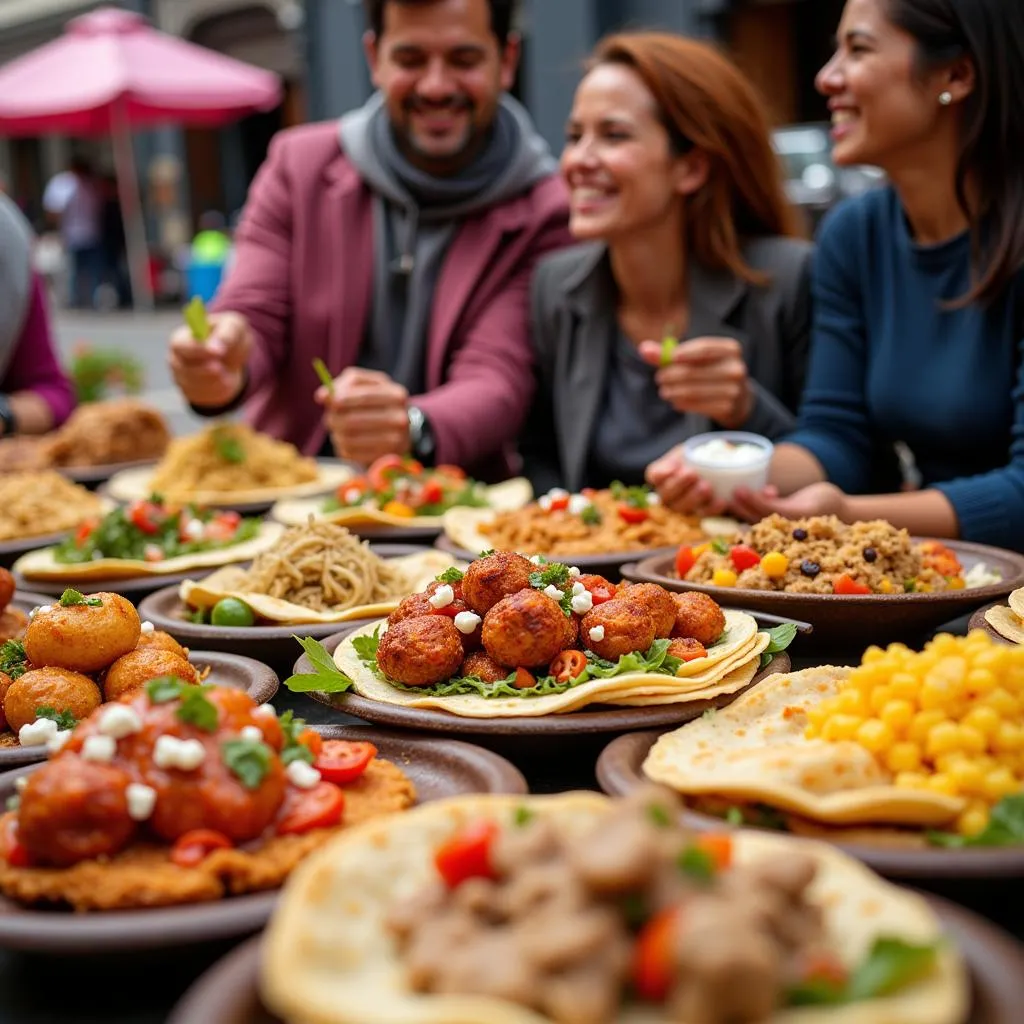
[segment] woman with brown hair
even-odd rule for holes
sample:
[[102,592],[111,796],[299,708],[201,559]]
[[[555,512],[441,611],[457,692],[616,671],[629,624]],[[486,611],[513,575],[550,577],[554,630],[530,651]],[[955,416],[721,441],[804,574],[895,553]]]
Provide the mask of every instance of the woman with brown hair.
[[[809,332],[808,243],[799,239],[799,218],[787,202],[764,111],[751,84],[726,59],[704,43],[667,34],[615,34],[599,44],[574,98],[560,167],[571,195],[571,231],[581,244],[544,259],[536,271],[531,298],[539,390],[521,452],[535,489],[605,487],[613,480],[671,486],[675,478],[670,458],[646,473],[653,462],[694,434],[717,429],[741,429],[774,438],[792,430],[805,376]],[[660,341],[668,334],[682,341],[669,358]]]

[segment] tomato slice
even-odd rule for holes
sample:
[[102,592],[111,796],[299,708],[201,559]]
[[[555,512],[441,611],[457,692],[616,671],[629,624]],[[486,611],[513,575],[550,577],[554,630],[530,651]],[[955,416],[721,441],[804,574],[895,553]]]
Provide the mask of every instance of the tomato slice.
[[651,516],[648,510],[635,507],[621,502],[618,506],[618,516],[625,522],[629,524],[638,524],[647,520]]
[[866,595],[871,593],[870,587],[853,579],[849,574],[843,574],[834,582],[833,589],[835,594],[848,595]]
[[469,825],[458,832],[438,848],[435,854],[435,866],[447,886],[453,889],[469,878],[480,877],[493,879],[497,877],[491,862],[491,851],[498,834],[498,825],[492,821],[484,820]]
[[671,640],[668,650],[669,655],[687,662],[707,657],[707,651],[703,644],[694,638],[679,638]]
[[127,519],[142,532],[151,535],[158,533],[163,510],[152,502],[144,501],[133,502],[127,509]]
[[761,557],[753,548],[747,545],[735,545],[730,550],[729,557],[738,573],[745,570],[759,565]]
[[697,557],[692,546],[681,546],[676,554],[675,565],[676,573],[679,578],[684,578],[696,562]]
[[372,743],[338,740],[323,741],[321,753],[316,758],[315,766],[324,780],[340,786],[353,782],[364,774],[368,766],[377,754],[377,749]]
[[375,491],[383,491],[389,489],[393,477],[403,472],[411,472],[406,467],[406,460],[397,455],[387,455],[379,458],[368,468],[367,477],[371,489]]
[[27,849],[21,841],[19,835],[17,817],[15,813],[7,813],[0,820],[0,855],[11,867],[30,867],[30,859]]
[[559,683],[566,683],[578,677],[586,667],[587,663],[586,655],[577,650],[571,649],[563,651],[557,655],[550,664],[549,673]]
[[316,829],[333,827],[340,823],[344,810],[344,795],[341,789],[334,783],[322,780],[313,788],[306,790],[291,788],[287,791],[284,804],[275,829],[278,834],[301,834]]
[[430,479],[424,482],[419,497],[420,504],[427,505],[440,503],[444,497],[444,489],[441,484],[437,479]]
[[669,907],[650,918],[642,928],[637,938],[633,953],[632,976],[633,986],[638,996],[642,999],[654,1002],[661,1002],[667,997],[675,975],[674,936],[680,912],[679,907]]
[[205,526],[204,537],[209,540],[222,541],[230,540],[236,534],[240,521],[240,517],[236,518],[237,513],[225,512],[219,514]]
[[324,742],[320,734],[315,729],[307,728],[300,732],[296,739],[298,743],[304,745],[313,753],[314,757],[318,757],[322,751]]
[[218,849],[230,849],[233,845],[230,839],[221,832],[209,829],[197,829],[186,832],[176,840],[171,850],[170,859],[176,865],[183,868],[192,868],[198,866],[209,854]]
[[706,833],[698,836],[696,840],[696,846],[710,857],[717,871],[724,871],[730,869],[732,862],[733,848],[732,837],[725,833]]
[[517,667],[515,673],[515,677],[512,684],[515,688],[522,689],[533,688],[536,684],[536,678],[526,669],[522,667]]
[[594,605],[602,604],[616,596],[616,587],[605,578],[595,574],[583,574],[577,579],[591,595]]
[[80,524],[75,536],[74,542],[77,547],[81,547],[86,541],[95,529],[98,524],[96,519],[89,519]]
[[567,510],[570,502],[570,495],[564,495],[551,498],[548,510],[552,512]]

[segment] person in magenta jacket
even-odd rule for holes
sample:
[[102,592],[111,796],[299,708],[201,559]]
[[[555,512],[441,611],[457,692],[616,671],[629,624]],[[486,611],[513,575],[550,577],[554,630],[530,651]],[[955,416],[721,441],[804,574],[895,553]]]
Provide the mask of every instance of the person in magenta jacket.
[[[365,464],[384,454],[410,454],[427,463],[454,463],[487,480],[515,470],[514,443],[525,419],[534,390],[527,304],[533,266],[543,254],[569,244],[567,198],[554,159],[523,108],[503,92],[513,84],[519,44],[511,29],[514,0],[368,0],[367,54],[377,92],[364,107],[335,122],[300,127],[278,134],[252,188],[237,235],[235,262],[214,303],[213,336],[201,346],[182,328],[171,340],[171,367],[178,385],[197,411],[217,416],[245,402],[247,419],[256,428],[297,445],[308,454],[333,454]],[[311,363],[322,358],[335,378],[332,392],[318,387]]]
[[0,437],[22,434],[42,434],[63,423],[75,406],[73,389],[56,356],[44,286],[32,267],[32,233],[27,221],[9,198],[0,193]]

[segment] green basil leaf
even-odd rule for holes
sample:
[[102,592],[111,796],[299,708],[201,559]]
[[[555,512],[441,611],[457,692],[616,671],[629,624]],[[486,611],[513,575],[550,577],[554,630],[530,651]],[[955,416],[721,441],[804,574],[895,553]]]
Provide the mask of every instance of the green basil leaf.
[[62,607],[83,606],[98,607],[102,606],[102,600],[97,597],[86,597],[80,592],[72,588],[67,588],[60,597],[59,603]]
[[225,764],[247,789],[253,790],[258,788],[270,769],[271,748],[263,741],[239,738],[224,742],[221,746],[222,756]]
[[938,949],[937,944],[915,945],[895,937],[880,936],[876,939],[867,956],[851,975],[846,991],[846,1000],[851,1001],[860,1001],[889,995],[925,976],[933,970],[937,959]]
[[152,679],[146,683],[147,696],[152,704],[159,704],[166,703],[179,698],[186,684],[182,679],[172,676],[165,676]]
[[326,693],[339,693],[348,691],[352,686],[352,681],[338,671],[330,675],[318,673],[308,673],[294,674],[283,681],[283,685],[292,692],[299,693],[321,692]]
[[203,731],[212,733],[216,731],[219,723],[219,715],[216,707],[207,697],[203,687],[185,685],[180,698],[181,704],[176,713],[177,717],[180,721],[194,725]]

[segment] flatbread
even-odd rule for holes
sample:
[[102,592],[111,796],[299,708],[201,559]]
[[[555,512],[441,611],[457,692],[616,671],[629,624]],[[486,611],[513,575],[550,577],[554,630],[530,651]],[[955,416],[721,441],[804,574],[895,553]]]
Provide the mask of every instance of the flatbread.
[[230,546],[154,562],[139,560],[108,558],[66,565],[56,562],[53,546],[26,553],[14,563],[13,570],[27,580],[83,581],[100,579],[113,580],[174,574],[204,567],[247,561],[273,546],[285,531],[281,524],[262,522],[256,535],[248,541]]
[[[423,516],[407,517],[397,516],[371,508],[358,508],[342,509],[327,513],[322,511],[323,498],[312,500],[281,500],[270,511],[270,517],[287,525],[305,525],[311,515],[316,520],[321,520],[345,526],[351,529],[383,526],[432,528],[441,529],[445,519],[441,516]],[[488,515],[494,511],[506,511],[520,508],[532,501],[533,489],[526,478],[515,478],[486,488],[487,499],[490,504],[490,509],[474,509],[467,506],[466,511],[481,511]]]
[[827,666],[767,677],[727,707],[658,738],[642,766],[645,776],[687,795],[712,795],[741,802],[761,803],[823,823],[836,825],[875,824],[946,826],[964,809],[964,800],[935,792],[895,787],[891,776],[863,746],[851,741],[835,743],[805,737],[806,710],[836,693],[851,669]]
[[[609,800],[593,792],[539,797],[473,796],[454,798],[366,824],[339,836],[305,860],[288,883],[263,939],[261,993],[269,1009],[292,1024],[550,1024],[548,1019],[516,1004],[477,996],[429,995],[411,992],[405,985],[403,965],[384,923],[391,906],[413,895],[432,877],[434,851],[460,827],[484,817],[512,826],[520,808],[557,819],[559,827],[580,835],[611,807]],[[823,843],[753,832],[733,832],[733,854],[739,864],[786,856],[796,849],[813,856],[820,868],[809,893],[821,907],[833,947],[847,965],[859,963],[879,936],[897,936],[915,944],[941,940],[941,924],[922,897],[884,881],[858,862]],[[764,1024],[964,1024],[970,999],[968,972],[957,950],[947,943],[940,948],[935,971],[893,995],[839,1007],[807,1007],[778,1013]],[[615,1024],[669,1024],[656,1006],[624,1006]]]
[[389,564],[402,570],[405,578],[393,600],[329,611],[318,611],[290,602],[246,589],[246,570],[238,566],[228,566],[198,581],[186,580],[180,586],[179,595],[184,603],[193,608],[211,608],[222,599],[232,597],[244,601],[258,617],[275,623],[291,624],[338,623],[356,619],[390,614],[407,594],[421,591],[441,573],[453,565],[464,569],[464,563],[458,563],[449,555],[436,549],[425,549],[420,553],[388,559]]
[[998,634],[1006,639],[1018,644],[1024,644],[1024,621],[1011,608],[1003,606],[996,606],[985,610],[985,620]]
[[[216,506],[270,502],[287,497],[298,497],[326,493],[334,490],[352,476],[352,470],[346,466],[332,463],[318,462],[318,478],[309,482],[281,487],[267,487],[225,491],[195,491],[188,496],[188,500],[198,505]],[[109,479],[107,489],[110,496],[118,501],[129,502],[148,499],[152,492],[151,482],[154,474],[152,465],[120,471]]]
[[[624,703],[620,698],[641,694],[643,705],[671,704],[706,699],[717,685],[733,686],[738,689],[747,684],[757,669],[742,682],[743,676],[734,676],[726,683],[731,671],[743,667],[732,663],[728,657],[720,658],[718,671],[709,671],[699,686],[691,679],[681,678],[674,684],[674,677],[650,673],[628,673],[606,679],[592,679],[564,692],[530,697],[485,697],[479,694],[431,695],[398,688],[380,678],[360,660],[353,645],[355,639],[372,635],[376,629],[384,630],[386,619],[352,631],[335,650],[334,661],[339,670],[352,681],[354,691],[364,697],[384,703],[409,707],[441,710],[467,718],[537,717],[570,712],[595,703]],[[742,620],[749,620],[756,635],[756,621],[746,613],[727,610],[727,626],[733,623],[736,635],[745,635],[747,630]]]

